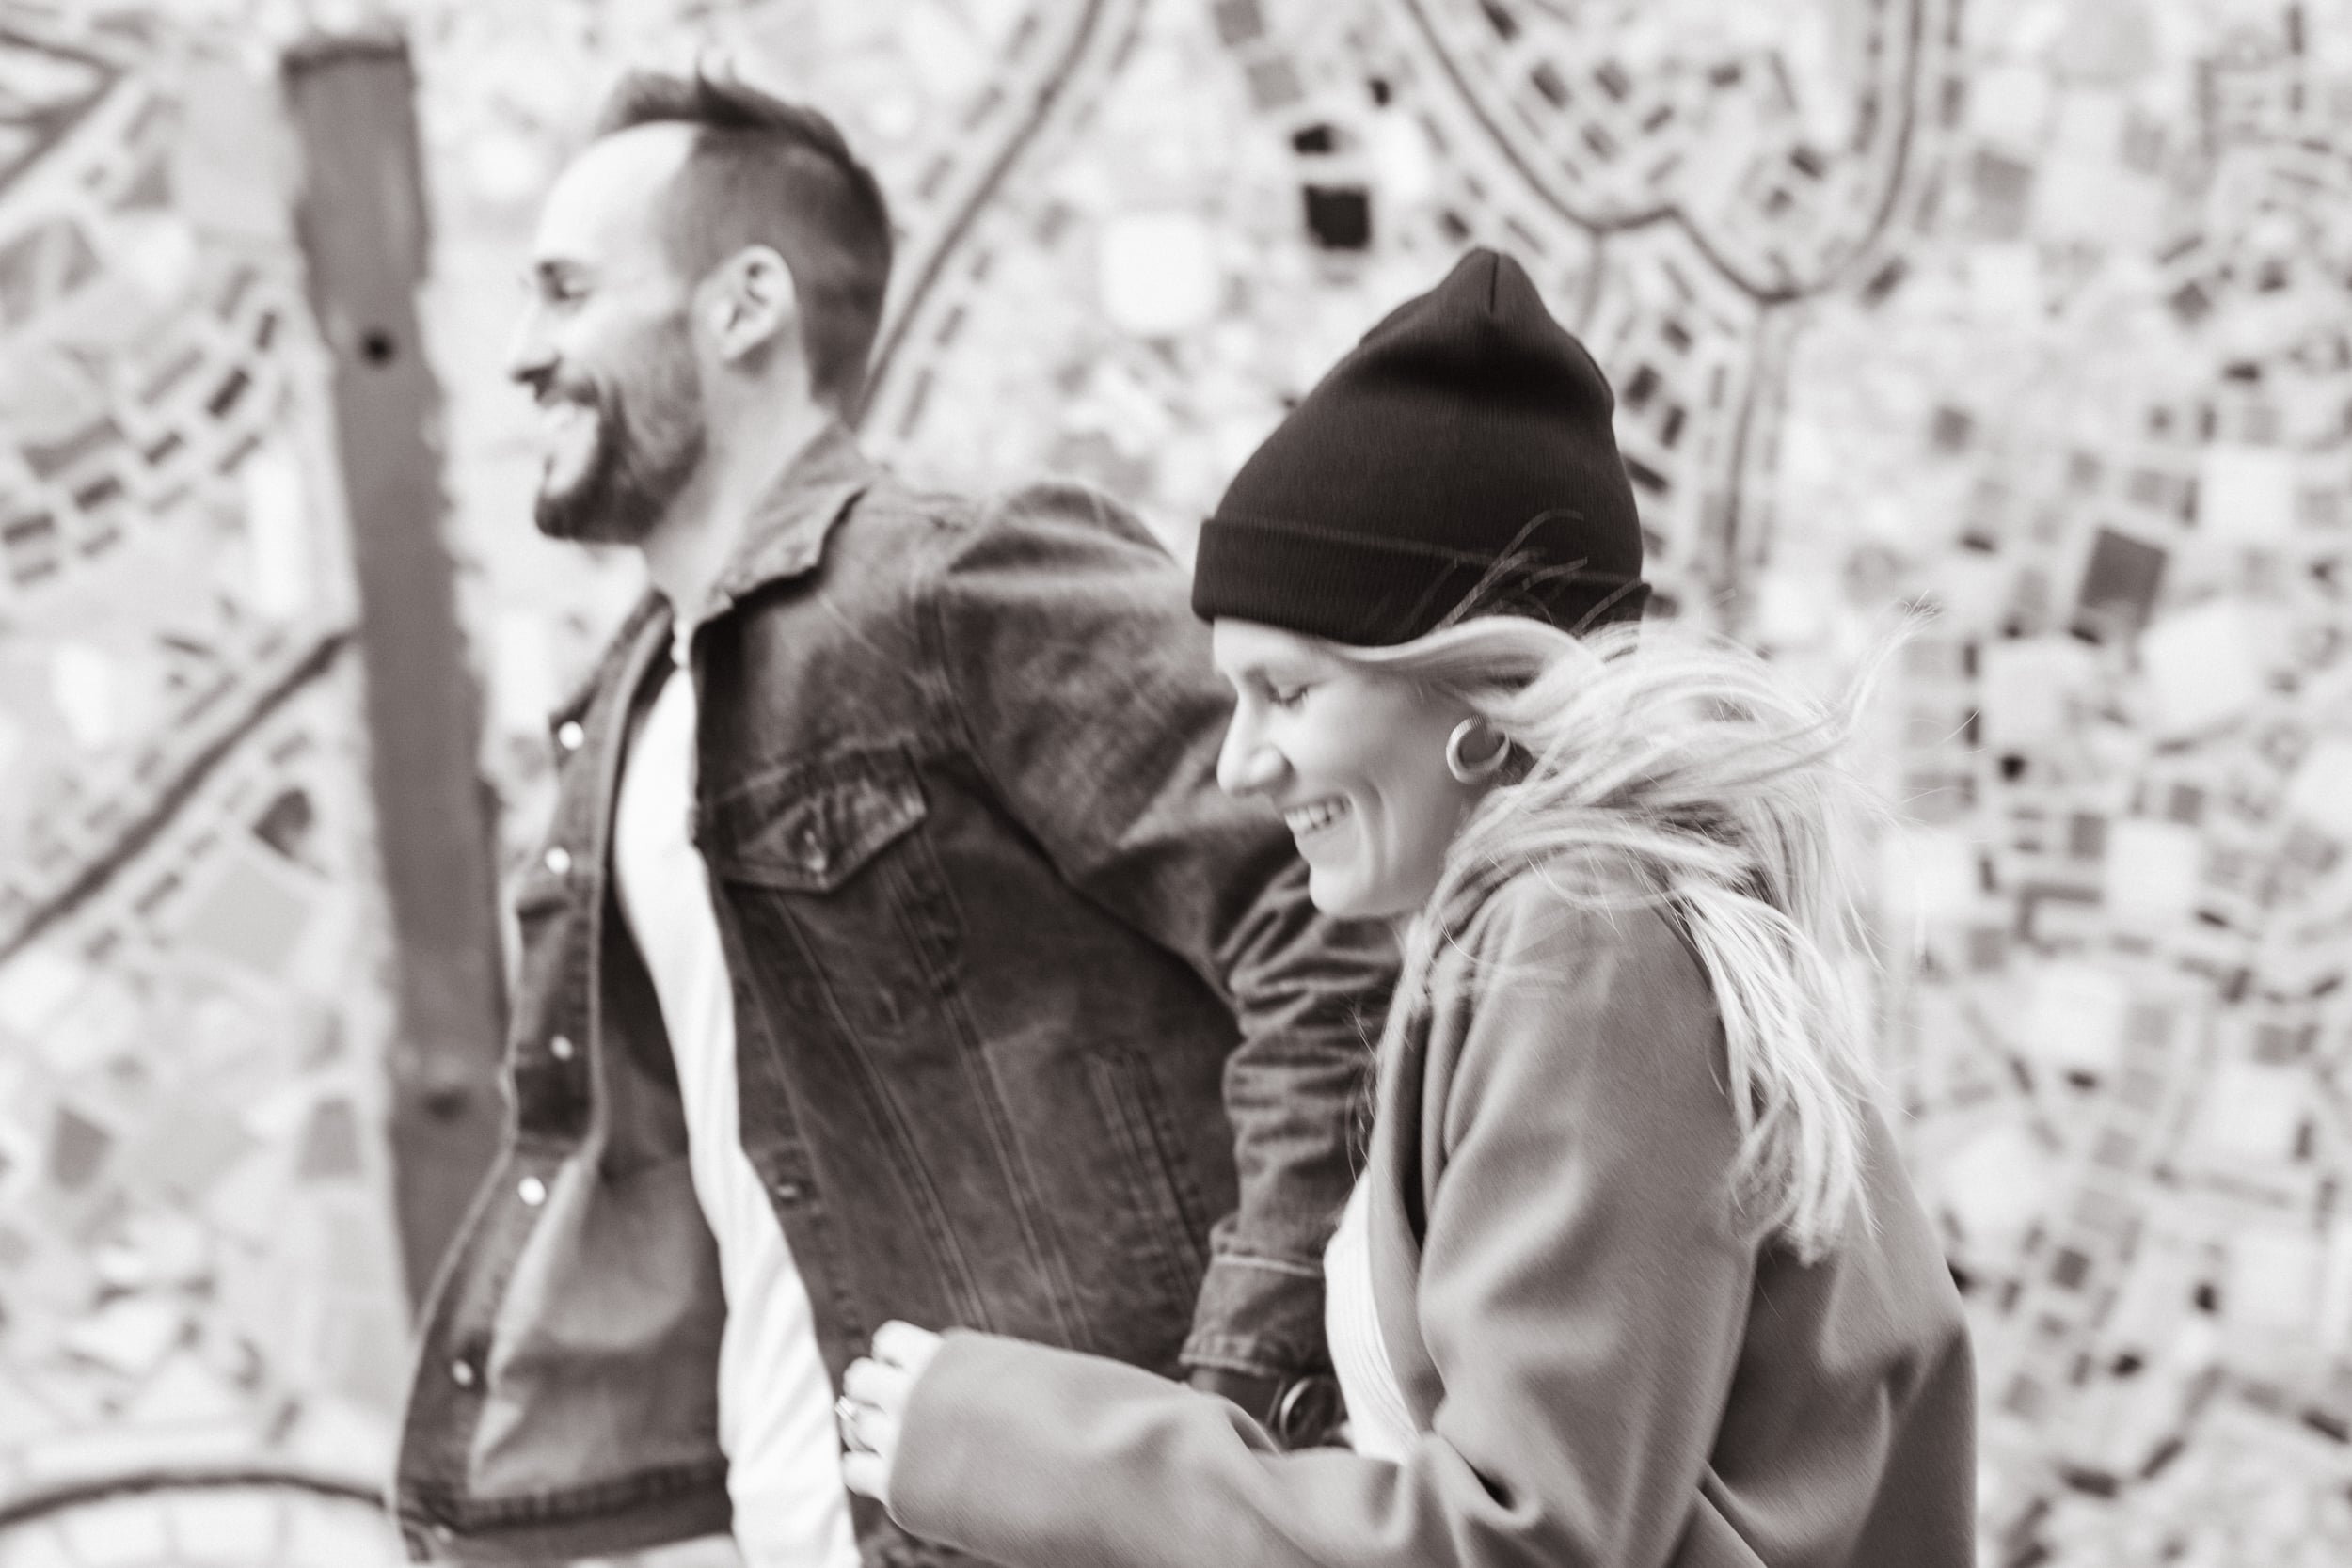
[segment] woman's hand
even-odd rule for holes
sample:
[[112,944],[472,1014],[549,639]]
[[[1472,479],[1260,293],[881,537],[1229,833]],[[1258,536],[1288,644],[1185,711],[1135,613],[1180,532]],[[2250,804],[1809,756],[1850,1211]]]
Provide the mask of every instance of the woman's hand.
[[890,1485],[903,1415],[913,1388],[943,1342],[939,1334],[894,1320],[882,1325],[873,1336],[870,1356],[854,1361],[844,1376],[844,1391],[835,1407],[845,1447],[843,1478],[850,1488],[888,1505]]

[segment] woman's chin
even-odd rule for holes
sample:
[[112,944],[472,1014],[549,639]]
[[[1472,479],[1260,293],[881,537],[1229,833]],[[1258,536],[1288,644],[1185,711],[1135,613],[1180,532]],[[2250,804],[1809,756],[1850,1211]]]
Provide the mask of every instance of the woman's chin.
[[1309,896],[1319,911],[1334,918],[1355,920],[1387,919],[1414,907],[1382,895],[1383,890],[1369,885],[1364,878],[1339,871],[1310,867]]
[[1311,900],[1321,913],[1336,918],[1357,918],[1359,912],[1354,905],[1354,898],[1362,890],[1343,874],[1318,867],[1311,862],[1308,890]]

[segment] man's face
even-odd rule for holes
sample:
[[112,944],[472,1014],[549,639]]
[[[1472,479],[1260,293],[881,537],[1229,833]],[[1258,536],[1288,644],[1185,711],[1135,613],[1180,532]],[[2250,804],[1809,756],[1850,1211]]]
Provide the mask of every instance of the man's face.
[[701,463],[707,436],[702,390],[688,319],[691,281],[678,276],[663,245],[664,196],[691,147],[691,132],[683,125],[659,124],[628,130],[592,144],[561,175],[545,204],[534,241],[530,302],[514,341],[509,372],[533,391],[541,408],[542,473],[535,507],[536,525],[551,538],[635,545],[656,526]]

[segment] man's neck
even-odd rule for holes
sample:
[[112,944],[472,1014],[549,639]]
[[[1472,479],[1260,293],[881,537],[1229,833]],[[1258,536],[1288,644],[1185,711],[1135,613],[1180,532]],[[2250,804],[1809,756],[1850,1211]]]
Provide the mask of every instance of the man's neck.
[[830,424],[833,416],[820,406],[803,405],[800,410],[761,420],[739,420],[727,432],[713,428],[703,464],[639,546],[650,579],[680,620],[699,614],[718,578],[732,559],[757,507],[786,471]]

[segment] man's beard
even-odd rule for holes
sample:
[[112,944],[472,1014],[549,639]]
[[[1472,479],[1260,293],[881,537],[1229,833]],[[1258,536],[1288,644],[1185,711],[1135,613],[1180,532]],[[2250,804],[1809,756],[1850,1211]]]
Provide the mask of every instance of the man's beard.
[[549,538],[591,543],[634,545],[646,538],[691,479],[703,458],[707,435],[691,362],[681,344],[664,343],[638,382],[635,400],[613,382],[586,377],[551,388],[548,395],[579,403],[594,411],[595,443],[576,480],[557,490],[550,473],[544,475],[533,511],[537,528]]

